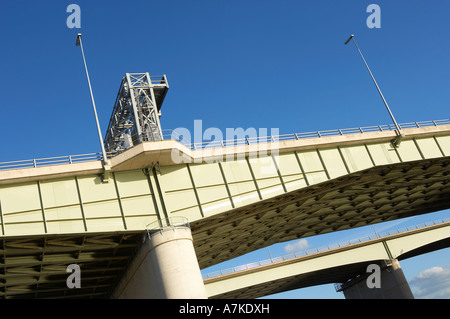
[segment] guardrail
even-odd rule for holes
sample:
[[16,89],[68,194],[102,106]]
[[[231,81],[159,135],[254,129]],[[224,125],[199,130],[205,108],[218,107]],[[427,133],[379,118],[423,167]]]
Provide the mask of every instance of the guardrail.
[[[192,143],[188,140],[185,140],[174,130],[167,129],[162,131],[164,140],[176,140],[192,150],[244,145],[283,141],[288,140],[298,140],[308,138],[313,138],[338,135],[354,134],[371,132],[395,130],[393,123],[388,125],[383,125],[343,129],[319,131],[302,133],[297,133],[259,137],[251,137],[239,139],[226,140],[196,143]],[[77,162],[96,160],[102,160],[102,153],[89,153],[91,154],[73,155],[16,161],[4,162],[0,162],[0,170],[43,166],[61,164],[71,164]],[[416,122],[399,124],[401,129],[410,128],[415,128],[444,125],[450,124],[450,119]],[[116,153],[107,153],[108,159],[118,154]]]
[[151,84],[155,85],[161,84],[166,85],[167,83],[167,79],[165,75],[160,75],[156,76],[150,76],[150,78]]
[[267,259],[262,261],[254,262],[213,272],[202,274],[203,279],[213,278],[229,274],[247,270],[292,259],[309,255],[313,255],[322,252],[342,247],[349,246],[368,241],[393,235],[407,232],[422,228],[428,227],[439,224],[450,222],[450,217],[442,219],[397,229],[387,232],[377,233],[363,237],[316,248],[310,249],[288,254],[278,257]]
[[159,232],[160,233],[164,231],[176,228],[190,228],[190,226],[189,219],[185,217],[179,216],[175,216],[169,218],[159,219],[151,223],[146,225],[147,234],[149,238],[154,234]]
[[[222,147],[231,146],[246,145],[263,143],[284,141],[287,140],[296,140],[308,138],[315,138],[320,137],[342,135],[362,133],[390,131],[395,130],[395,126],[392,123],[387,125],[383,125],[362,127],[342,129],[320,131],[300,133],[294,133],[281,135],[258,137],[251,137],[239,139],[234,139],[208,142],[185,144],[193,150]],[[416,122],[399,124],[400,129],[425,127],[432,126],[445,125],[450,124],[450,119]],[[177,135],[173,139],[177,140]]]
[[70,164],[79,162],[83,162],[95,160],[102,160],[102,153],[89,153],[91,154],[71,155],[45,158],[24,160],[5,162],[0,163],[0,170],[9,169],[15,169],[22,168],[43,166],[63,164]]

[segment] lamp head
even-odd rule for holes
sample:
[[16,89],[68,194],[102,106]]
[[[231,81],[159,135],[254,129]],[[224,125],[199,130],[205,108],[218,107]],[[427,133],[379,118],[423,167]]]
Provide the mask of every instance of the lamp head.
[[352,34],[345,43],[345,45],[355,36]]
[[76,41],[76,46],[79,46],[81,41],[81,35],[83,34],[79,33],[78,33]]

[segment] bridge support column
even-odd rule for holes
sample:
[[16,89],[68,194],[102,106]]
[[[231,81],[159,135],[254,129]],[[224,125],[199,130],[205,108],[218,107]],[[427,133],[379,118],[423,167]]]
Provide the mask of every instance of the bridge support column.
[[369,288],[367,282],[367,278],[373,274],[371,273],[367,273],[354,279],[352,279],[344,284],[341,289],[347,299],[414,299],[412,292],[397,259],[389,262],[383,262],[381,266],[380,277],[380,284],[378,289],[377,287]]
[[147,236],[113,293],[112,297],[117,298],[126,299],[130,298],[137,299],[206,299],[207,297],[205,288],[195,252],[191,232],[189,227],[180,227],[168,227],[152,233]]

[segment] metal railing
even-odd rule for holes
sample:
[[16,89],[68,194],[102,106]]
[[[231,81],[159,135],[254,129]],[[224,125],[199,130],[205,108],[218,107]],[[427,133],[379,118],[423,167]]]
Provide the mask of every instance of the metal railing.
[[151,237],[153,234],[176,228],[190,228],[190,224],[188,218],[180,216],[176,216],[168,218],[160,219],[159,219],[151,223],[146,225],[146,229],[147,231],[148,237]]
[[350,240],[329,245],[288,254],[281,256],[268,259],[262,261],[254,262],[234,267],[202,274],[203,279],[213,278],[229,274],[251,269],[288,260],[300,257],[312,255],[326,251],[343,247],[357,244],[397,234],[411,231],[422,228],[444,223],[450,222],[450,217],[433,221],[415,225],[381,233],[377,233],[363,237]]
[[[174,130],[167,129],[162,131],[163,135],[163,140],[174,140],[179,142],[192,150],[198,150],[203,149],[255,144],[291,140],[298,140],[302,139],[341,135],[375,132],[390,131],[395,129],[394,125],[391,124],[387,125],[383,125],[353,128],[320,131],[267,136],[263,137],[250,137],[246,138],[216,141],[196,143],[191,143],[191,140],[186,140]],[[81,162],[102,159],[102,153],[89,153],[91,154],[73,155],[16,161],[4,162],[0,162],[0,170],[33,167],[62,164],[71,164],[77,162]],[[450,124],[450,119],[444,119],[442,120],[415,122],[400,124],[401,129],[410,128],[415,128],[444,125]],[[110,152],[106,154],[110,158],[120,153]]]
[[165,75],[159,75],[157,76],[150,76],[150,78],[151,84],[156,85],[160,84],[167,85],[167,79]]
[[79,162],[83,162],[97,160],[102,160],[102,153],[89,153],[91,154],[71,155],[54,157],[35,159],[24,160],[4,162],[0,162],[0,170],[9,169],[13,169],[35,167],[53,165],[66,164],[70,164]]
[[[362,127],[330,130],[289,134],[258,137],[251,137],[245,138],[216,141],[196,143],[183,143],[187,146],[194,150],[232,146],[246,145],[291,140],[297,140],[309,138],[319,138],[328,136],[332,136],[363,133],[390,131],[395,130],[395,127],[392,123],[387,125],[383,125]],[[398,124],[401,129],[426,127],[450,124],[450,119],[444,119],[440,120],[416,122]],[[172,139],[178,140],[176,134]]]

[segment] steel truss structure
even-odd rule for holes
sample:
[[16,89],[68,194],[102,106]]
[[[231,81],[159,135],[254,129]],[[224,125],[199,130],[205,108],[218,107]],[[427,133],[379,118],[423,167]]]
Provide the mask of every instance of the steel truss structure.
[[105,137],[105,148],[108,153],[112,155],[120,153],[136,144],[146,141],[155,141],[162,140],[162,133],[160,123],[161,111],[161,107],[169,88],[166,76],[150,76],[149,73],[126,73],[126,75],[122,80],[118,93]]

